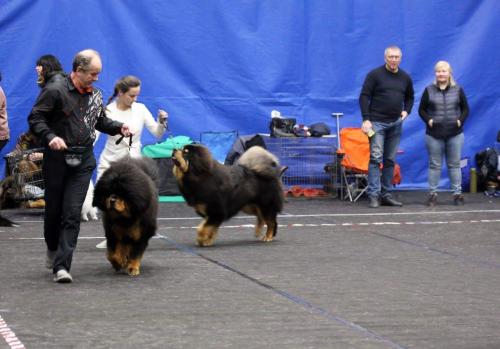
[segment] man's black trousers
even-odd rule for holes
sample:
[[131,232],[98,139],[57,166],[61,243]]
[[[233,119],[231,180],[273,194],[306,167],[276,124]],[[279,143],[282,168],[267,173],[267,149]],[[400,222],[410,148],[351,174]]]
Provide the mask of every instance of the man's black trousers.
[[43,172],[45,187],[45,198],[44,237],[48,250],[56,252],[53,272],[64,269],[70,272],[73,253],[76,246],[80,228],[80,221],[82,206],[85,199],[92,173],[96,166],[96,162],[91,146],[82,155],[82,163],[76,167],[71,167],[66,164],[64,152],[47,149],[44,151]]

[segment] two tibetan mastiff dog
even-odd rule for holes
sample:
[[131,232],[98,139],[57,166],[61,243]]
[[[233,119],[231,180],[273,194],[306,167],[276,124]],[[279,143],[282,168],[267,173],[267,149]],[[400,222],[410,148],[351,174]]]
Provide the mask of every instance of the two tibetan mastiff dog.
[[154,160],[147,158],[136,159],[128,157],[114,163],[105,171],[96,184],[94,192],[94,196],[92,205],[97,207],[103,212],[102,217],[107,243],[107,257],[116,271],[124,271],[132,276],[139,275],[142,256],[148,244],[149,239],[155,235],[157,228],[158,196],[159,170]]
[[193,207],[203,220],[197,229],[197,244],[202,247],[212,245],[216,238],[218,230],[221,224],[241,211],[256,216],[257,220],[255,234],[259,239],[264,223],[268,228],[261,240],[271,242],[277,233],[277,215],[283,208],[284,196],[280,176],[287,169],[280,166],[278,159],[264,148],[257,146],[252,147],[245,152],[233,166],[226,166],[213,159],[209,150],[200,144],[191,144],[173,151],[173,172],[180,190],[188,205]]

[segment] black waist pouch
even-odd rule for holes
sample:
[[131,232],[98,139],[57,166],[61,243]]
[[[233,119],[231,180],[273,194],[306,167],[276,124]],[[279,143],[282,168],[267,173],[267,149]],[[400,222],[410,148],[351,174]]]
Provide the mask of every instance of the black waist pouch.
[[70,167],[77,167],[82,164],[83,155],[87,149],[87,147],[77,146],[70,146],[72,147],[68,147],[65,153],[65,160],[66,164]]

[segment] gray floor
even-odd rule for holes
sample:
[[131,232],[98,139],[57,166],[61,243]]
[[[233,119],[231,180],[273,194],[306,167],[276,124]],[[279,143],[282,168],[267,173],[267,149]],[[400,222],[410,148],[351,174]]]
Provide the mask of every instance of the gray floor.
[[17,342],[28,348],[437,348],[500,348],[500,198],[489,198],[479,194],[466,196],[467,204],[462,207],[452,206],[449,194],[440,195],[441,206],[431,209],[423,205],[426,193],[400,192],[399,197],[406,205],[402,208],[367,209],[365,200],[354,204],[333,199],[294,199],[287,202],[280,223],[277,239],[271,243],[257,242],[253,236],[253,218],[238,216],[225,224],[213,248],[195,247],[195,228],[200,221],[185,204],[161,204],[158,237],[153,239],[143,261],[142,275],[135,278],[115,273],[105,258],[105,252],[94,247],[102,238],[102,222],[83,223],[72,271],[74,282],[67,285],[53,284],[51,274],[43,267],[45,247],[42,237],[42,210],[4,210],[4,215],[21,223],[18,228],[0,228],[0,349],[16,347]]

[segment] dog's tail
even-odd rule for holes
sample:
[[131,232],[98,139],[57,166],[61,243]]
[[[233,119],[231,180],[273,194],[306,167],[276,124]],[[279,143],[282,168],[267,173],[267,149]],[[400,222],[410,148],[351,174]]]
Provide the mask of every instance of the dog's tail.
[[265,149],[259,146],[254,146],[245,151],[237,161],[237,164],[245,167],[250,169],[254,171],[259,175],[263,177],[269,178],[273,178],[280,177],[286,169],[280,165],[278,158],[274,155]]

